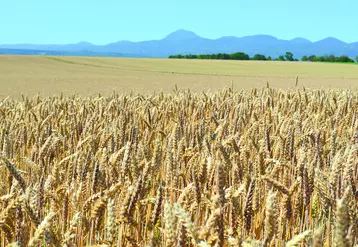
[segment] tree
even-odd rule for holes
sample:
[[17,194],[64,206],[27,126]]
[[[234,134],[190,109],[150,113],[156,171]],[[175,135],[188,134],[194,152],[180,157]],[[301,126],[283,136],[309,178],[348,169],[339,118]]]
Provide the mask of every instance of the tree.
[[336,61],[336,57],[334,55],[330,55],[327,57],[327,61],[330,62],[335,62]]
[[[271,61],[272,59],[271,55],[270,57],[269,55],[267,58],[268,61]],[[358,56],[357,55],[357,57],[358,57]]]
[[355,58],[355,60],[358,64],[358,54]]
[[303,56],[301,59],[301,61],[308,61],[308,57],[307,56]]
[[223,60],[223,54],[222,53],[218,53],[217,55],[217,59],[221,60],[222,58]]
[[223,59],[225,60],[229,60],[230,59],[230,55],[226,53],[223,54]]
[[348,63],[355,62],[347,56],[341,56],[336,58],[336,62]]
[[325,62],[326,61],[324,56],[316,56],[314,61],[317,62]]
[[286,61],[284,56],[282,55],[281,54],[278,58],[278,61]]
[[289,61],[294,61],[293,55],[294,57],[293,53],[289,52],[286,52],[285,57],[286,60]]
[[268,59],[264,56],[266,55],[259,54],[255,54],[252,58],[252,60],[260,60],[263,61]]
[[313,62],[316,61],[316,56],[314,55],[312,55],[308,57],[308,61],[309,61]]
[[217,54],[211,54],[210,57],[210,59],[217,59]]
[[250,59],[249,55],[246,54],[242,52],[239,52],[231,54],[231,59],[234,60],[250,60]]

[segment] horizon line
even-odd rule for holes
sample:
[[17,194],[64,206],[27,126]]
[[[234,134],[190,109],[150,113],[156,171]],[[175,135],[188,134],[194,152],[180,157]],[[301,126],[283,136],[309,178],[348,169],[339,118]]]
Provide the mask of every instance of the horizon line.
[[358,41],[348,42],[342,40],[338,38],[330,36],[328,36],[325,38],[314,41],[311,40],[303,37],[297,37],[290,39],[282,39],[272,35],[268,34],[257,34],[241,36],[222,36],[218,38],[209,38],[203,37],[197,34],[196,32],[184,29],[178,29],[168,34],[164,37],[159,39],[152,39],[136,41],[126,40],[120,40],[107,43],[103,44],[97,44],[82,40],[74,43],[20,43],[7,43],[5,44],[1,43],[0,46],[15,45],[59,45],[57,46],[66,45],[77,45],[83,43],[85,43],[89,45],[100,46],[104,46],[121,42],[129,42],[136,43],[152,41],[159,41],[164,40],[170,35],[180,31],[189,32],[193,33],[194,34],[200,38],[211,40],[220,40],[218,39],[229,37],[241,39],[241,38],[259,36],[269,36],[274,38],[278,40],[289,41],[291,41],[297,39],[303,39],[310,42],[311,43],[315,43],[328,39],[334,39],[342,42],[348,44],[353,44],[358,42]]

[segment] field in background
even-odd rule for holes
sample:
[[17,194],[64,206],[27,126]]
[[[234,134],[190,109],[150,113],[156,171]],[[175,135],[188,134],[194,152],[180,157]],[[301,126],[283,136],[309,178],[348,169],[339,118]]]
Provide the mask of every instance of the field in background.
[[161,59],[133,59],[111,58],[67,57],[0,56],[0,97],[12,96],[17,98],[21,93],[33,95],[38,92],[42,95],[51,95],[63,92],[67,94],[109,94],[114,90],[118,92],[128,92],[132,90],[140,92],[150,92],[162,90],[170,91],[177,85],[181,88],[185,89],[189,88],[193,91],[217,90],[233,84],[235,88],[243,88],[262,87],[268,81],[272,87],[287,88],[294,87],[296,75],[300,76],[299,85],[312,88],[329,87],[338,88],[355,87],[358,83],[358,67],[354,65],[307,63],[232,61],[175,60]]

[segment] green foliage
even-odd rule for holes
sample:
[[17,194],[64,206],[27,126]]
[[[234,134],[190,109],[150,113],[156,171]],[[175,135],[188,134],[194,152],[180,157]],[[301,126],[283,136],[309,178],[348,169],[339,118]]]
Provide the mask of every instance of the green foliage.
[[[177,54],[179,55],[172,55],[168,57],[171,59],[175,58],[178,59],[204,59],[227,60],[247,60],[268,61],[272,60],[277,61],[300,61],[294,58],[294,54],[290,52],[286,52],[285,55],[281,55],[273,60],[271,56],[266,57],[265,55],[260,54],[256,54],[252,57],[245,53],[241,52],[237,52],[232,54],[223,53],[211,54],[205,54],[195,55],[191,54],[185,55]],[[318,56],[314,55],[306,56],[306,55],[301,58],[301,61],[318,62],[330,62],[335,63],[333,62],[344,63],[354,63],[354,60],[353,60],[347,56],[341,56],[337,57],[333,55]],[[355,59],[358,64],[358,55]]]
[[191,55],[193,54],[185,55],[172,55],[168,57],[172,59],[174,59],[172,58],[181,59],[209,59],[228,60],[250,60],[250,56],[249,55],[242,52],[236,52],[238,53],[229,54],[225,53],[209,54]]
[[336,57],[334,55],[330,55],[326,57],[326,60],[329,62],[335,62],[336,61]]
[[341,56],[336,58],[336,62],[349,63],[354,63],[354,60],[351,59],[347,56]]
[[249,55],[246,54],[242,52],[236,52],[238,53],[231,54],[231,59],[234,60],[250,60],[250,59]]
[[316,60],[316,56],[314,55],[312,55],[308,57],[308,61],[312,61],[312,62]]
[[285,57],[282,55],[281,54],[278,58],[278,61],[285,61]]
[[265,55],[260,54],[256,54],[250,59],[253,60],[259,60],[263,61],[268,60]]
[[285,60],[290,61],[294,61],[295,60],[293,56],[294,56],[293,53],[289,52],[286,52],[285,57],[284,55],[285,59]]
[[355,61],[353,60],[347,56],[344,55],[342,56],[337,57],[333,55],[318,56],[312,55],[310,56],[303,56],[301,60],[303,61],[318,62],[329,62],[336,63],[334,62],[341,63],[352,63]]
[[[176,55],[170,55],[169,58],[172,59],[207,59],[226,60],[249,60],[266,61],[270,61],[274,59],[270,56],[266,57],[265,55],[261,54],[256,54],[252,57],[251,58],[248,54],[241,52],[237,52],[232,54],[223,53],[211,54],[207,54],[191,55],[193,54],[183,55],[180,54]],[[286,54],[278,57],[279,58],[277,58],[273,60],[279,61],[299,61],[296,59],[294,59],[293,54],[290,52],[286,52]]]

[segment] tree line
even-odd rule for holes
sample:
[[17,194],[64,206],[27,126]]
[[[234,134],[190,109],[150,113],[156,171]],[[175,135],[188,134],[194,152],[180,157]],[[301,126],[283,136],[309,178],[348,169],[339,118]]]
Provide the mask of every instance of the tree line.
[[168,57],[171,59],[206,59],[225,60],[272,60],[271,56],[265,57],[267,56],[261,54],[257,54],[252,57],[251,58],[248,54],[241,52],[237,52],[235,53],[229,54],[225,53],[209,54],[201,54],[197,55],[193,54],[184,55],[178,54],[180,55],[172,55]]
[[[274,59],[270,56],[266,56],[262,54],[256,54],[251,57],[247,54],[242,52],[238,52],[230,54],[225,53],[207,54],[201,54],[197,55],[193,54],[184,55],[178,54],[180,55],[170,55],[169,58],[172,59],[202,59],[225,60],[246,60],[267,61],[299,61],[298,59],[294,58],[294,54],[290,52],[287,52],[283,55],[281,55]],[[350,63],[354,63],[354,60],[353,60],[347,56],[339,56],[337,57],[333,55],[320,56],[313,55],[309,56],[303,56],[300,61],[319,62],[331,62]],[[358,55],[355,59],[358,64]]]
[[[303,56],[301,60],[301,61],[320,62],[327,62],[350,63],[354,63],[354,60],[350,58],[347,56],[339,56],[337,57],[333,55],[319,56],[312,55],[310,56]],[[357,55],[355,59],[358,64],[358,57]]]

